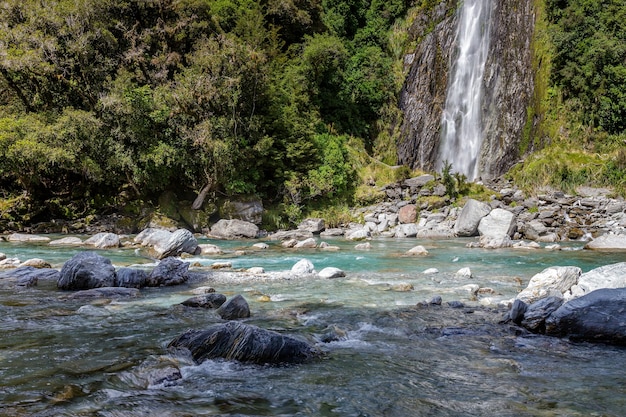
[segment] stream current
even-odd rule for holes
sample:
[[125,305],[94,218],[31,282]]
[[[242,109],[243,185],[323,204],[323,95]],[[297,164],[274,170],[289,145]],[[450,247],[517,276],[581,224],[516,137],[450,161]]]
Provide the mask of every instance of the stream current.
[[[622,416],[626,407],[626,348],[580,343],[530,334],[499,322],[506,312],[496,303],[513,298],[535,274],[550,266],[575,265],[586,271],[599,266],[626,260],[626,254],[582,251],[582,243],[573,243],[560,251],[505,249],[498,250],[466,249],[469,239],[423,241],[381,238],[372,241],[370,251],[356,251],[352,242],[324,239],[341,250],[285,250],[273,241],[267,250],[251,250],[252,242],[214,242],[225,251],[222,255],[184,258],[195,265],[191,270],[208,273],[205,281],[187,285],[140,290],[140,297],[114,300],[77,300],[46,282],[24,290],[0,284],[0,416],[520,416]],[[199,365],[166,349],[168,342],[189,328],[200,329],[222,321],[214,311],[180,306],[199,286],[210,286],[229,297],[241,293],[250,305],[252,316],[245,322],[311,341],[324,351],[323,357],[306,364],[286,366],[260,366],[212,359]],[[81,249],[0,242],[0,252],[24,260],[38,256],[58,267]],[[345,278],[291,277],[284,273],[301,258],[308,258],[318,271],[329,265],[346,271]],[[152,269],[155,263],[132,249],[98,251],[116,265]],[[237,272],[212,272],[210,264],[229,260],[236,271],[259,265],[268,272],[261,277]],[[407,257],[402,254],[419,243],[430,251],[427,257]],[[492,289],[475,298],[463,287],[469,283]],[[436,295],[442,296],[443,305],[416,306]],[[339,337],[328,343],[320,342],[331,327]],[[474,278],[458,278],[455,273],[468,266]],[[172,369],[180,371],[180,378],[162,379]],[[464,308],[449,308],[448,301],[462,301]],[[438,268],[438,274],[423,274],[428,268]]]

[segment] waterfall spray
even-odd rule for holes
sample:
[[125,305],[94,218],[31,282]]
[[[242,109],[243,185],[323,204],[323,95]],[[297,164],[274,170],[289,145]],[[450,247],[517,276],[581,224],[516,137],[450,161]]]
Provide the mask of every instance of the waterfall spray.
[[482,132],[481,111],[482,86],[485,64],[489,48],[492,0],[465,0],[460,10],[460,17],[455,41],[458,46],[457,58],[451,69],[451,77],[448,87],[445,107],[442,118],[442,133],[437,163],[437,169],[441,170],[445,161],[452,164],[452,171],[464,174],[471,180],[476,179],[479,175],[479,157],[483,136]]

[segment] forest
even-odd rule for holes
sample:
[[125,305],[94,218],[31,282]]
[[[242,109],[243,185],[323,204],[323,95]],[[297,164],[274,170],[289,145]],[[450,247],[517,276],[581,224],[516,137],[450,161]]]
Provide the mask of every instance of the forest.
[[[179,198],[195,199],[199,195],[255,195],[295,219],[311,207],[357,203],[366,164],[394,165],[398,125],[403,117],[397,103],[404,77],[403,58],[416,45],[406,29],[417,12],[437,5],[438,1],[429,0],[1,0],[0,9],[0,214],[4,220],[20,216],[33,222],[54,218],[70,218],[116,210],[130,204],[155,204],[163,191],[175,191]],[[550,63],[543,100],[545,148],[512,173],[514,179],[530,187],[548,174],[554,183],[607,182],[624,188],[626,181],[626,5],[620,0],[535,0],[546,16],[541,16],[546,60]],[[591,163],[609,167],[599,174],[585,161],[577,166],[575,158],[554,160],[553,155],[574,148],[586,155],[609,155]],[[547,160],[565,164],[548,168]]]

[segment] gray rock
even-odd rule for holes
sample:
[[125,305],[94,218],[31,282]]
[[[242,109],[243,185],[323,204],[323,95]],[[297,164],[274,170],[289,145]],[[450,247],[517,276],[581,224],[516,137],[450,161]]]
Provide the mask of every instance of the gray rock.
[[481,219],[478,226],[478,231],[481,236],[486,236],[498,238],[498,237],[507,236],[511,237],[515,231],[516,227],[515,215],[507,210],[497,208],[492,210],[489,214]]
[[209,293],[190,298],[182,302],[181,304],[190,307],[197,307],[201,308],[214,309],[218,308],[223,305],[226,300],[226,296],[222,294],[216,293]]
[[605,288],[619,288],[626,287],[626,262],[621,262],[596,268],[583,274],[580,276],[576,285],[572,286],[571,291],[571,297],[579,297],[598,289]]
[[478,235],[478,225],[483,217],[487,216],[491,210],[488,204],[473,199],[469,199],[465,204],[454,224],[454,233],[458,236],[474,236]]
[[527,329],[534,332],[544,332],[546,319],[563,304],[563,298],[556,296],[550,296],[542,299],[527,306],[522,320],[521,321],[521,325]]
[[5,282],[9,281],[13,284],[19,287],[25,287],[27,288],[37,286],[40,280],[52,281],[57,282],[60,276],[59,270],[48,268],[35,268],[31,266],[23,266],[0,273],[0,282],[4,284]]
[[595,250],[602,251],[626,251],[626,235],[610,235],[606,234],[598,237],[589,242],[585,245],[585,249]]
[[96,288],[74,292],[69,298],[72,299],[83,299],[106,298],[114,299],[123,298],[134,298],[139,296],[139,290],[135,288],[111,287],[99,287],[101,288]]
[[7,237],[8,242],[29,243],[43,243],[50,242],[51,239],[47,237],[35,235],[18,233],[13,233]]
[[524,224],[523,227],[522,232],[527,239],[536,241],[537,240],[548,232],[548,228],[544,224],[544,223],[539,220],[532,220],[529,222]]
[[80,238],[76,237],[67,237],[63,238],[50,241],[49,244],[51,246],[79,246],[83,244],[83,242]]
[[119,268],[116,272],[116,279],[114,285],[119,287],[136,288],[142,288],[146,286],[148,278],[148,273],[142,269],[128,268]]
[[163,229],[151,228],[146,228],[136,236],[133,240],[134,242],[139,243],[143,246],[153,246],[160,242],[168,240],[171,236],[172,232]]
[[566,336],[573,340],[609,343],[622,345],[626,344],[626,293],[626,287],[616,289],[599,289],[583,296],[566,302],[547,319],[545,324],[546,334],[556,336]]
[[298,225],[298,229],[308,231],[314,234],[319,234],[325,230],[325,220],[320,218],[307,218]]
[[314,237],[313,233],[307,230],[290,230],[286,231],[279,231],[272,234],[269,237],[271,240],[276,241],[297,240],[295,241],[303,240]]
[[165,258],[159,262],[159,263],[148,276],[146,282],[146,286],[156,287],[159,286],[170,286],[185,283],[189,278],[188,269],[190,265],[175,258]]
[[326,267],[320,271],[318,275],[322,278],[330,279],[342,277],[345,277],[346,275],[344,271],[338,268],[334,267]]
[[259,233],[259,228],[253,223],[235,219],[229,220],[221,219],[211,227],[210,236],[215,238],[222,239],[254,238],[256,238]]
[[529,282],[526,288],[515,297],[529,304],[537,301],[543,298],[553,295],[557,295],[564,298],[564,295],[571,287],[577,283],[582,272],[580,268],[572,266],[568,266],[562,267],[557,266],[547,268],[532,277]]
[[262,201],[253,197],[251,199],[235,201],[225,201],[220,211],[222,218],[240,220],[248,223],[257,224],[261,224],[263,211],[264,211]]
[[195,254],[198,249],[198,243],[196,239],[190,231],[186,229],[178,229],[170,235],[166,241],[159,241],[154,245],[153,249],[157,259],[161,259],[172,256],[178,256],[183,253]]
[[244,297],[240,295],[236,295],[236,296],[225,302],[217,311],[221,318],[225,320],[233,320],[250,317],[250,309],[248,304]]
[[417,236],[419,230],[417,225],[413,223],[408,224],[401,224],[396,226],[395,230],[394,237],[399,238],[409,238]]
[[363,240],[367,239],[371,237],[371,235],[369,231],[363,228],[361,229],[352,230],[348,232],[347,232],[345,237],[346,239],[354,241]]
[[102,287],[109,287],[114,286],[116,278],[116,272],[110,260],[93,252],[80,252],[64,263],[62,267],[57,285],[59,289],[66,290],[83,290]]
[[333,228],[329,229],[326,229],[322,232],[320,234],[321,237],[336,237],[343,236],[345,232],[344,229],[338,228]]
[[116,248],[120,246],[120,240],[118,235],[113,233],[102,232],[90,237],[82,243],[87,246],[92,246],[99,249]]
[[302,241],[300,241],[293,247],[298,249],[303,248],[315,248],[317,247],[317,243],[315,239],[313,238],[309,238]]
[[317,357],[318,353],[313,346],[303,341],[271,331],[238,322],[230,322],[223,324],[216,325],[204,330],[189,330],[170,342],[167,348],[188,350],[196,363],[200,363],[208,359],[221,358],[238,361],[262,364],[301,363]]
[[291,269],[291,273],[295,274],[296,275],[303,275],[315,273],[314,266],[308,259],[301,259],[296,264],[295,263]]

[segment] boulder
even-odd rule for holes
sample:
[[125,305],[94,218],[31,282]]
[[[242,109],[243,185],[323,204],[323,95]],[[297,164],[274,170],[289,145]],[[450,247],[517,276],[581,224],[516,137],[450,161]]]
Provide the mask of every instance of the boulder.
[[116,278],[116,272],[110,260],[93,252],[80,252],[65,262],[61,270],[57,285],[60,290],[83,290],[102,287],[109,287],[114,286]]
[[58,270],[47,268],[37,268],[30,266],[24,266],[4,272],[0,273],[0,282],[11,281],[11,283],[21,287],[32,287],[36,286],[40,280],[49,280],[57,282],[60,275]]
[[421,244],[410,249],[406,252],[407,255],[414,256],[424,256],[429,254],[429,253]]
[[256,238],[259,232],[259,228],[253,223],[237,219],[228,220],[224,219],[221,219],[211,227],[209,236],[214,238],[231,240],[241,238]]
[[299,240],[303,240],[314,237],[313,233],[307,230],[289,230],[285,231],[278,231],[270,235],[269,238],[274,241]]
[[503,209],[497,208],[492,210],[489,214],[481,219],[478,226],[478,231],[481,236],[487,236],[497,238],[505,235],[511,237],[515,231],[516,227],[516,219],[514,213]]
[[366,229],[364,228],[360,228],[362,229],[358,229],[352,230],[346,233],[346,239],[353,241],[357,241],[362,240],[369,239],[371,236],[370,232]]
[[18,233],[13,233],[7,237],[8,242],[27,243],[45,243],[50,242],[51,239],[47,237],[35,235]]
[[616,289],[600,289],[565,303],[545,320],[546,334],[561,337],[566,336],[572,340],[579,341],[601,342],[622,345],[626,345],[626,294],[626,287]]
[[618,263],[599,267],[582,274],[578,279],[578,283],[571,288],[571,298],[579,297],[598,289],[605,288],[621,288],[626,287],[626,262]]
[[511,238],[507,235],[502,235],[497,237],[485,235],[480,237],[479,242],[479,247],[486,249],[498,249],[511,247],[512,243]]
[[533,303],[543,298],[554,295],[558,296],[562,298],[567,291],[578,282],[582,272],[580,268],[572,266],[561,267],[557,266],[547,268],[542,271],[531,278],[526,288],[515,297],[521,300],[528,304]]
[[226,296],[222,294],[216,293],[209,293],[190,298],[180,303],[185,306],[192,307],[197,307],[201,308],[214,309],[218,308],[223,305],[226,300]]
[[589,250],[606,251],[626,251],[626,235],[610,235],[606,234],[598,237],[587,243],[584,248]]
[[416,206],[412,204],[408,204],[400,208],[398,212],[398,221],[403,224],[415,223],[417,219],[417,210]]
[[465,279],[469,279],[473,278],[473,275],[469,267],[465,267],[460,269],[455,273],[455,277],[458,278]]
[[229,322],[210,327],[205,330],[189,330],[170,342],[167,348],[188,350],[196,363],[200,363],[208,359],[221,358],[228,360],[265,364],[302,363],[318,356],[318,352],[308,343],[298,339],[254,326],[238,322]]
[[482,218],[486,216],[490,213],[491,209],[488,204],[473,199],[469,199],[465,204],[454,225],[454,231],[457,236],[462,237],[469,237],[478,235],[478,226]]
[[325,220],[320,218],[307,218],[300,223],[297,228],[300,230],[308,231],[314,234],[319,234],[325,230]]
[[527,329],[533,332],[543,332],[545,329],[545,323],[547,318],[563,304],[563,298],[556,296],[548,296],[550,297],[543,298],[527,306],[523,314],[523,317],[520,324]]
[[80,238],[76,237],[67,237],[63,238],[50,241],[49,244],[51,246],[79,246],[83,244],[83,242]]
[[301,248],[309,248],[309,249],[317,247],[317,243],[315,239],[313,238],[309,238],[302,241],[297,242],[295,246],[293,247],[298,249]]
[[119,287],[134,288],[142,288],[147,286],[148,274],[145,270],[132,268],[119,268],[116,272],[115,286]]
[[92,246],[95,248],[99,249],[116,248],[120,246],[120,240],[118,234],[102,232],[92,236],[84,241],[83,244],[87,246]]
[[263,211],[264,211],[262,201],[259,199],[253,198],[249,198],[247,200],[231,201],[225,201],[220,210],[220,214],[222,218],[239,220],[245,222],[255,224],[261,224]]
[[199,244],[198,247],[200,250],[200,255],[218,255],[223,253],[223,252],[219,246],[212,244]]
[[172,232],[163,229],[153,228],[146,228],[136,236],[133,240],[135,243],[139,243],[143,246],[153,246],[160,242],[166,241],[171,237]]
[[321,270],[318,275],[322,278],[330,279],[342,277],[345,277],[346,275],[344,271],[338,268],[334,267],[326,267]]
[[542,221],[536,219],[524,224],[522,228],[522,232],[527,239],[535,241],[539,239],[548,233],[548,229]]
[[408,224],[402,224],[398,225],[395,229],[394,237],[399,238],[407,238],[416,237],[418,233],[418,226],[414,223],[410,223]]
[[370,242],[364,242],[366,243],[362,243],[355,245],[354,249],[357,250],[368,250],[372,249],[372,246]]
[[156,243],[153,248],[156,258],[161,259],[172,256],[178,256],[183,253],[195,254],[198,248],[198,243],[196,239],[190,231],[186,229],[178,229],[170,235],[167,240],[161,240]]
[[148,276],[146,282],[146,286],[156,287],[159,286],[169,286],[181,284],[187,281],[189,278],[188,272],[189,264],[181,261],[175,258],[165,258],[159,262],[159,263]]
[[321,237],[336,237],[343,236],[345,233],[344,229],[340,228],[333,228],[329,229],[326,229],[322,232],[320,234]]
[[242,318],[246,318],[250,317],[250,309],[248,304],[244,297],[240,295],[235,296],[221,305],[217,311],[221,318],[225,320],[234,320]]
[[303,275],[315,273],[314,266],[308,259],[302,259],[293,265],[290,272],[296,275]]

